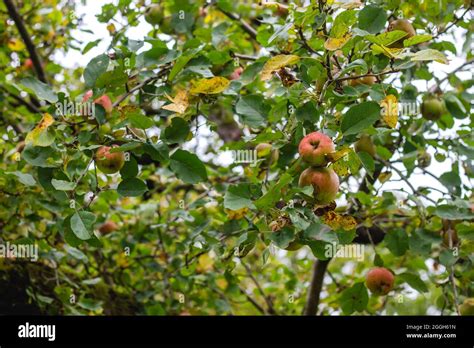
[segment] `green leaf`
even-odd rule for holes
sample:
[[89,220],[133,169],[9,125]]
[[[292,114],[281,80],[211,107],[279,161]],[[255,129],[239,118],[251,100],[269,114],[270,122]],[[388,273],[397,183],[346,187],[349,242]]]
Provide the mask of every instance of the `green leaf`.
[[292,28],[293,24],[294,23],[290,22],[284,25],[279,27],[272,35],[269,39],[268,38],[267,45],[268,45],[274,40],[277,38],[281,38],[289,36],[288,35],[288,31]]
[[396,256],[401,256],[405,254],[408,249],[409,245],[409,241],[408,236],[405,231],[400,229],[396,229],[398,230],[393,230],[387,233],[385,237],[384,241],[387,245],[388,249]]
[[443,64],[447,64],[449,63],[445,55],[441,52],[437,50],[431,49],[425,49],[409,55],[411,59],[411,61],[435,61]]
[[362,164],[370,176],[372,177],[375,169],[375,163],[372,157],[372,156],[365,152],[358,152],[357,154]]
[[238,185],[232,185],[228,187],[224,197],[224,207],[228,209],[234,210],[238,210],[244,208],[248,208],[253,209],[255,207],[251,199],[250,184],[240,184]]
[[378,45],[387,47],[403,38],[407,36],[407,33],[403,31],[397,30],[393,30],[395,31],[385,32],[380,34],[375,36],[376,35],[369,35],[365,38],[371,42]]
[[462,184],[461,179],[459,176],[459,174],[453,171],[448,172],[444,173],[439,177],[439,181],[452,192],[454,192],[458,191]]
[[58,101],[58,97],[50,87],[46,84],[33,77],[28,77],[21,80],[20,83],[28,89],[32,90],[38,98],[45,100],[51,103],[54,103]]
[[91,238],[93,233],[93,228],[96,218],[94,214],[90,212],[86,211],[81,211],[73,214],[70,220],[70,226],[72,231],[76,237],[82,240],[87,240]]
[[188,54],[180,56],[175,62],[168,76],[168,81],[172,81],[176,76],[186,65],[195,55],[197,51],[194,50]]
[[294,231],[290,228],[288,227],[284,227],[278,231],[270,233],[269,235],[269,239],[273,242],[280,248],[284,249],[288,247],[291,242],[295,239]]
[[125,161],[124,166],[121,168],[120,172],[122,179],[132,178],[137,176],[139,171],[138,165],[136,159],[132,156],[130,156],[129,160]]
[[153,127],[154,125],[153,119],[144,115],[140,112],[135,112],[128,115],[127,116],[127,117],[130,122],[130,124],[134,127],[142,129],[147,129]]
[[406,283],[419,292],[422,293],[428,292],[428,289],[426,285],[421,278],[417,275],[413,273],[404,273],[396,275],[396,279],[400,281],[406,282]]
[[376,253],[374,257],[374,266],[381,267],[385,266],[384,265],[383,259],[382,259],[380,255]]
[[93,88],[98,77],[102,74],[106,72],[109,64],[109,58],[107,54],[102,54],[97,56],[90,61],[84,70],[83,76],[87,88]]
[[187,151],[183,150],[177,150],[170,158],[170,165],[171,169],[176,175],[180,179],[187,183],[193,184],[207,180],[207,174],[206,169],[204,165],[196,155]]
[[265,125],[266,120],[269,112],[271,108],[265,101],[264,97],[260,95],[247,95],[240,98],[236,105],[236,112],[238,113],[241,120],[244,124],[249,126],[253,128],[257,128]]
[[366,6],[359,12],[358,23],[359,28],[373,34],[377,33],[384,29],[387,21],[387,16],[385,10],[377,6],[373,5]]
[[188,123],[184,119],[180,117],[175,117],[171,120],[171,124],[164,130],[162,139],[168,144],[173,144],[180,143],[184,142],[187,138],[189,134],[190,130]]
[[143,147],[144,151],[155,161],[164,162],[168,161],[169,157],[169,148],[165,143],[160,141],[161,142],[159,142],[155,144],[144,144]]
[[447,109],[452,116],[458,119],[462,119],[466,118],[469,114],[466,109],[462,102],[458,99],[458,97],[453,94],[446,94],[444,97],[445,104]]
[[440,263],[446,267],[450,267],[454,265],[456,262],[458,258],[455,254],[454,250],[451,250],[447,249],[445,250],[444,250],[440,253],[439,258]]
[[309,101],[301,106],[295,110],[295,115],[297,119],[297,120],[302,121],[318,122],[320,117],[320,111],[318,110],[314,101]]
[[342,119],[341,126],[341,130],[345,136],[346,135],[357,134],[374,124],[380,117],[380,113],[381,109],[379,105],[375,102],[365,102],[352,107],[345,113]]
[[255,206],[260,209],[267,209],[273,206],[280,199],[282,192],[283,187],[287,186],[293,179],[291,175],[285,172],[280,178],[277,183],[273,184],[269,189],[267,193],[266,193],[255,202]]
[[52,186],[57,190],[62,191],[71,191],[75,189],[76,185],[74,182],[72,182],[61,180],[52,179],[51,182]]
[[86,254],[85,254],[81,251],[80,250],[70,246],[67,245],[64,247],[68,254],[74,258],[81,261],[85,263],[88,263],[89,260]]
[[461,207],[457,205],[453,204],[445,204],[441,205],[438,205],[434,211],[434,214],[444,219],[452,220],[474,219],[474,214],[467,208]]
[[132,178],[128,178],[120,182],[118,186],[117,191],[121,196],[128,197],[135,197],[140,196],[148,190],[148,189],[145,183],[141,180],[137,178],[133,177]]
[[32,175],[27,173],[23,173],[18,171],[13,171],[15,172],[5,172],[5,174],[8,174],[13,175],[17,177],[21,183],[27,186],[34,186],[36,185],[36,181]]
[[344,314],[348,315],[354,312],[360,312],[364,311],[367,307],[369,296],[366,288],[363,282],[355,283],[352,287],[344,290],[339,298],[339,302],[342,310]]
[[424,35],[416,35],[408,39],[404,40],[404,47],[408,47],[412,46],[428,41],[432,39],[432,35],[426,34],[422,34]]
[[57,154],[53,148],[49,147],[42,147],[30,146],[26,146],[21,155],[24,160],[30,164],[34,166],[46,168],[58,167],[60,164],[56,159]]
[[134,141],[132,141],[121,145],[117,147],[114,147],[109,150],[110,153],[123,152],[125,152],[133,150],[141,146],[142,144],[142,143]]
[[330,33],[330,38],[341,38],[348,32],[350,27],[356,22],[356,11],[352,10],[347,10],[340,13],[335,19],[332,27]]

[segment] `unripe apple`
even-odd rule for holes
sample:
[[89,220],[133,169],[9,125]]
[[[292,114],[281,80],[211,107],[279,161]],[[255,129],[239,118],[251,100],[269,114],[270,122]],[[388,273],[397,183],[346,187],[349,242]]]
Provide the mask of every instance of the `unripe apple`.
[[259,143],[255,148],[257,154],[257,158],[264,158],[270,163],[267,163],[271,165],[277,162],[279,158],[279,150],[277,149],[273,149],[271,144],[267,143]]
[[159,25],[162,21],[164,16],[163,15],[163,10],[159,4],[153,4],[146,8],[145,13],[145,20],[149,23],[153,25]]
[[417,163],[419,168],[426,168],[430,166],[431,162],[431,156],[427,151],[423,150],[417,154]]
[[[95,160],[97,167],[101,171],[106,174],[112,174],[118,172],[123,166],[125,161],[125,157],[123,152],[118,152],[110,153],[111,147],[107,146],[101,146],[97,151],[95,156]],[[112,146],[116,148],[116,145]]]
[[239,66],[230,74],[229,79],[231,80],[235,80],[239,79],[241,75],[244,70],[243,68]]
[[387,269],[382,267],[378,267],[370,270],[367,275],[366,282],[367,287],[373,294],[378,295],[385,295],[389,293],[393,289],[394,281],[394,275]]
[[464,316],[474,316],[474,298],[468,298],[464,300],[463,304],[460,305],[459,310],[461,315]]
[[349,85],[353,87],[361,85],[366,85],[370,86],[376,83],[376,77],[371,75],[367,76],[366,76],[354,79],[349,79]]
[[313,194],[317,204],[326,205],[335,200],[339,189],[339,179],[337,175],[332,168],[317,168],[311,167],[304,170],[301,174],[299,180],[299,186],[302,187],[312,185],[314,189]]
[[398,19],[391,22],[390,23],[387,30],[389,31],[393,31],[397,30],[406,32],[407,34],[406,36],[388,46],[388,47],[395,48],[402,48],[404,47],[403,42],[408,39],[416,35],[416,32],[413,26],[408,20],[404,19]]
[[369,135],[365,134],[363,134],[358,141],[354,144],[354,148],[355,152],[365,152],[372,156],[373,157],[375,157],[376,152],[376,148]]
[[432,120],[435,121],[439,119],[442,115],[444,110],[444,106],[443,101],[438,98],[434,96],[427,96],[426,99],[425,97],[421,106],[421,112],[423,117],[428,120]]
[[101,234],[105,235],[115,231],[119,228],[117,224],[113,221],[109,220],[110,221],[107,221],[99,227],[99,230]]
[[313,166],[320,167],[325,166],[328,162],[326,155],[335,151],[335,146],[331,139],[326,135],[322,133],[318,132],[312,132],[306,136],[300,141],[298,150],[301,157],[304,161]]

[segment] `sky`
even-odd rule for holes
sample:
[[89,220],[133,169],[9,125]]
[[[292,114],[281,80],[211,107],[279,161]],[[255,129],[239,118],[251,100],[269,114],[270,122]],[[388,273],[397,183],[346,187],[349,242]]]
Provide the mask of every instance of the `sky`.
[[[89,42],[99,38],[103,39],[99,44],[84,55],[80,51],[71,50],[65,55],[61,53],[56,53],[55,60],[60,64],[69,68],[84,66],[94,57],[105,52],[111,40],[105,23],[100,23],[95,16],[101,12],[101,6],[111,1],[99,0],[87,1],[87,6],[78,3],[76,17],[82,17],[82,24],[81,28],[91,30],[92,34],[77,30],[72,33],[75,38],[83,42],[82,48]],[[462,64],[465,60],[448,53],[449,65],[433,62],[429,63],[430,69],[435,76],[441,78]],[[205,154],[206,146],[206,137],[212,133],[206,125],[199,127],[199,136],[187,143],[186,148],[195,149],[198,141],[197,152],[202,159],[208,159]],[[446,189],[435,179],[424,174],[419,170],[415,170],[410,179],[411,184],[416,188],[420,186],[431,186],[446,192]],[[130,28],[127,33],[128,38],[141,41],[152,28],[142,17],[138,26]],[[429,151],[433,157],[431,166],[427,169],[438,177],[443,173],[451,170],[452,163],[449,159],[442,163],[437,162],[434,158],[434,149],[430,147]],[[385,183],[383,187],[383,191],[392,190],[400,198],[406,196],[398,190],[411,191],[407,184],[399,181]],[[222,152],[215,161],[219,164],[226,166],[232,163],[233,159],[231,152]],[[463,39],[462,32],[457,32],[453,41],[452,37],[446,36],[445,40],[455,43],[458,52],[462,52]],[[441,132],[442,136],[456,137],[455,131],[463,121],[456,120],[455,127]],[[426,81],[419,80],[411,82],[421,91],[426,91]],[[466,71],[458,74],[458,78],[465,79],[472,77],[472,72]],[[429,196],[435,200],[440,197],[441,193],[435,191]],[[398,169],[404,172],[403,164],[394,164]],[[399,179],[398,175],[393,171],[391,179]],[[464,183],[469,184],[467,177],[461,177]],[[422,198],[424,204],[431,204],[430,202]],[[395,87],[401,87],[399,82]],[[121,27],[115,22],[117,28]]]

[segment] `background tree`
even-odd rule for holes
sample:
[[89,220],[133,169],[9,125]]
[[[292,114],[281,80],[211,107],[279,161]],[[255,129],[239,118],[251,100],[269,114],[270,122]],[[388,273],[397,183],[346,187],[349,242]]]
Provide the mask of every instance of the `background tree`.
[[[40,252],[38,262],[0,257],[0,309],[2,313],[190,315],[194,314],[472,314],[474,223],[472,184],[473,177],[472,78],[464,72],[472,71],[472,4],[468,1],[315,1],[275,2],[165,0],[153,3],[128,0],[104,4],[97,18],[111,36],[81,43],[81,32],[95,33],[77,14],[76,1],[3,1],[0,5],[0,98],[0,236],[2,243],[37,244]],[[108,49],[77,68],[68,68],[70,58],[93,50],[105,39]],[[333,252],[343,245],[363,245],[362,254],[343,259]],[[318,150],[317,157],[298,149],[304,136],[315,132],[308,144]],[[254,163],[225,162],[224,152],[250,156]],[[148,22],[142,39],[130,39],[130,32]],[[329,189],[324,180],[328,172],[334,186]],[[311,176],[300,181],[302,171]],[[331,192],[323,198],[317,192]]]

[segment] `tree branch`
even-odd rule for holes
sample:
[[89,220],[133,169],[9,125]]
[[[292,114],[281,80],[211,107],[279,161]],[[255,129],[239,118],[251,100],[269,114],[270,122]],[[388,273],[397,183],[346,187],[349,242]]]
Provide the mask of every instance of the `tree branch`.
[[170,66],[166,66],[168,67],[165,67],[160,71],[156,75],[146,79],[119,97],[117,99],[113,104],[114,109],[116,107],[123,101],[128,97],[145,86],[146,85],[157,80],[162,77],[167,73],[170,68]]
[[28,51],[37,75],[40,81],[47,83],[46,76],[44,72],[40,58],[36,51],[36,48],[29,35],[22,18],[15,6],[11,0],[3,0],[7,8],[9,15],[15,23]]
[[320,299],[320,295],[326,270],[328,266],[330,259],[328,260],[316,260],[313,265],[312,272],[312,277],[308,291],[307,296],[306,305],[303,314],[309,316],[316,315]]

